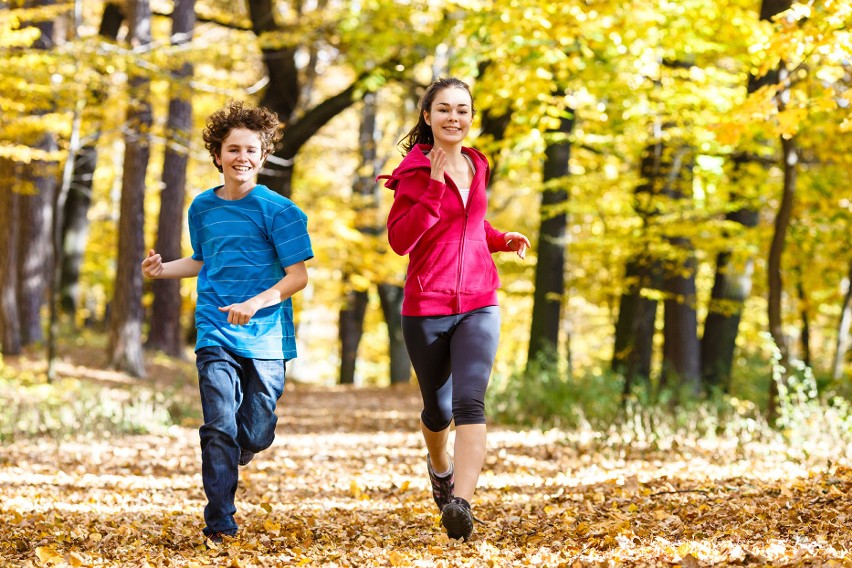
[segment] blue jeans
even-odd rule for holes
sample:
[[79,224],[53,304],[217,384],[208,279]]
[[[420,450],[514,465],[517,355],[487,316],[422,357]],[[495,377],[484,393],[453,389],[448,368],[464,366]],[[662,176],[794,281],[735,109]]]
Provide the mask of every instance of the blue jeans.
[[269,447],[274,440],[277,421],[275,410],[277,402],[283,393],[285,378],[285,361],[253,359],[237,356],[220,347],[204,347],[195,352],[204,422],[200,430],[203,487],[208,501],[204,511],[205,523],[204,534],[209,536],[214,533],[236,534],[238,527],[234,519],[238,472],[238,462],[241,449],[258,452]]

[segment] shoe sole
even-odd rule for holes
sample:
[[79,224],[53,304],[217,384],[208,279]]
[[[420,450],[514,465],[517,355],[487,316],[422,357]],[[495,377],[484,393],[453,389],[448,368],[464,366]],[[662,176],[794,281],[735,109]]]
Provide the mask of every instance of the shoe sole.
[[470,536],[473,530],[473,521],[470,512],[460,505],[454,503],[450,503],[444,508],[441,520],[443,525],[447,531],[447,534],[450,538],[467,540]]

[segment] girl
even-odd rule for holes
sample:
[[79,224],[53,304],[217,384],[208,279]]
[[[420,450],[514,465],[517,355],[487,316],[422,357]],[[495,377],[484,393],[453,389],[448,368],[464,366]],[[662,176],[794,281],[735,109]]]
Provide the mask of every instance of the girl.
[[[498,344],[500,320],[496,291],[500,282],[490,253],[514,250],[522,259],[531,242],[519,232],[499,232],[486,221],[489,164],[483,153],[462,145],[476,113],[468,84],[452,77],[431,83],[421,99],[419,122],[401,142],[406,157],[390,176],[380,176],[395,193],[387,223],[389,244],[397,254],[410,256],[402,308],[404,337],[422,395],[421,429],[427,450],[427,469],[433,489],[433,495],[449,538],[468,540],[474,528],[470,505],[485,457],[486,429],[484,398]],[[453,457],[447,455],[449,428],[454,421],[456,430]]]

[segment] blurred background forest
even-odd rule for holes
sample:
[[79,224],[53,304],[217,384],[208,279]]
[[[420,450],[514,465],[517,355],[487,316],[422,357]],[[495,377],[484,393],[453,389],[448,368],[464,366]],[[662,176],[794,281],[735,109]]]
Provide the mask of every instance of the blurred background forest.
[[[384,224],[392,193],[374,181],[402,159],[397,143],[415,122],[418,97],[434,77],[453,75],[471,83],[478,111],[469,143],[483,150],[493,163],[489,219],[498,229],[523,231],[534,243],[524,262],[509,254],[495,256],[501,276],[502,339],[490,391],[491,416],[512,423],[608,426],[616,417],[653,420],[652,407],[696,423],[701,415],[717,429],[739,417],[748,423],[801,423],[852,440],[850,329],[852,325],[852,166],[852,7],[845,1],[735,0],[624,1],[572,0],[297,0],[152,0],[102,1],[5,0],[0,11],[0,219],[0,326],[3,387],[16,409],[64,383],[56,361],[83,348],[102,349],[102,366],[150,381],[150,359],[191,360],[194,280],[144,282],[138,266],[149,247],[170,259],[188,254],[185,208],[196,194],[221,182],[200,137],[207,116],[231,99],[243,99],[275,110],[284,124],[282,141],[259,181],[294,200],[308,215],[316,258],[309,262],[310,286],[296,298],[300,356],[287,371],[293,380],[321,384],[389,385],[413,380],[399,330],[399,306],[406,263],[385,244]],[[8,438],[21,426],[20,412],[0,429]]]

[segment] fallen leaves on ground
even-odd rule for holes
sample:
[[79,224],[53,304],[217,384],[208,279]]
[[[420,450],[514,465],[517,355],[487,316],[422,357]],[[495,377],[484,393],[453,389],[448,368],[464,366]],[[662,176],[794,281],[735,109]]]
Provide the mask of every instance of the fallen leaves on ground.
[[6,446],[0,458],[0,565],[22,566],[250,567],[257,566],[392,566],[396,567],[515,566],[579,567],[584,566],[852,566],[852,469],[843,465],[799,466],[778,455],[755,461],[722,458],[709,449],[640,456],[580,449],[561,432],[515,431],[492,427],[489,434],[489,454],[474,503],[474,514],[481,519],[470,542],[459,542],[446,538],[428,488],[424,451],[418,431],[419,396],[412,389],[321,388],[301,386],[288,389],[281,403],[278,436],[273,446],[242,469],[237,500],[240,535],[208,550],[201,535],[203,498],[197,430],[176,427],[167,434],[69,442],[29,441]]

